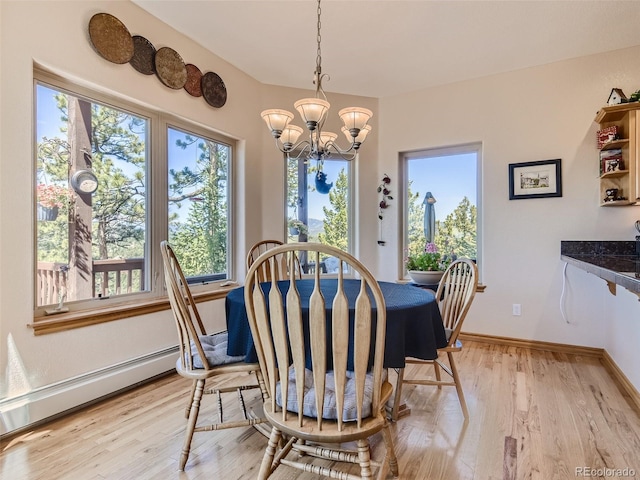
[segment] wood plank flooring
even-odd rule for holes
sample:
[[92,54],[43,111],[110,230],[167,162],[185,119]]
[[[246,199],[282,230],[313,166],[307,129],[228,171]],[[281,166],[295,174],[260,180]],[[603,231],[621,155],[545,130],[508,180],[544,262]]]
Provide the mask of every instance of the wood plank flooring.
[[[589,478],[640,478],[640,417],[597,358],[486,344],[467,341],[457,357],[470,414],[470,421],[465,423],[454,389],[405,385],[404,398],[413,412],[391,425],[402,479],[465,480],[547,480]],[[252,428],[196,433],[185,473],[177,470],[185,423],[184,414],[189,386],[187,381],[176,375],[171,375],[32,430],[4,440],[0,450],[0,478],[9,480],[178,479],[212,479],[235,480],[255,478],[267,439]],[[318,477],[281,467],[272,479],[309,479]],[[215,400],[208,395],[200,419],[215,416]],[[231,414],[235,414],[235,397],[225,399]],[[373,443],[374,456],[381,451],[381,439],[376,437]]]

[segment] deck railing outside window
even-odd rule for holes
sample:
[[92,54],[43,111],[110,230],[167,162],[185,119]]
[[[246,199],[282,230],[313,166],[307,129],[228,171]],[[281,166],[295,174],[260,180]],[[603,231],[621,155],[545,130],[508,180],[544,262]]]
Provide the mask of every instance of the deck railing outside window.
[[[128,259],[119,259],[97,260],[92,263],[92,284],[93,298],[107,297],[113,295],[136,292],[144,290],[144,258],[130,258]],[[44,305],[57,304],[60,300],[60,292],[67,292],[66,277],[62,271],[67,264],[50,262],[37,262],[37,305]],[[67,302],[74,299],[66,298]]]

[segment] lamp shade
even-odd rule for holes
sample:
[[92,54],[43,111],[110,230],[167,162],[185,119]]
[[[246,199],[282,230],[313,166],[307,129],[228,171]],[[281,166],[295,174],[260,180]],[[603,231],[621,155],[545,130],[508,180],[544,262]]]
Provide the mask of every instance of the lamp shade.
[[322,121],[330,106],[329,102],[318,98],[305,98],[295,102],[294,106],[308,126],[315,128],[316,125]]
[[320,138],[320,146],[324,149],[327,144],[331,143],[335,143],[335,141],[338,135],[332,132],[322,132]]
[[281,137],[281,141],[286,145],[291,145],[295,144],[300,136],[303,132],[303,129],[295,125],[290,124],[284,128]]
[[268,127],[272,132],[276,132],[281,133],[286,127],[293,118],[294,116],[292,113],[285,110],[275,109],[268,109],[270,110],[265,110],[260,114]]
[[355,138],[353,137],[350,130],[343,126],[341,130],[349,142],[354,142],[360,144],[364,142],[368,134],[371,132],[372,128],[370,125],[365,125],[359,132]]
[[362,129],[373,115],[372,111],[365,108],[357,107],[348,107],[340,110],[338,114],[347,129]]

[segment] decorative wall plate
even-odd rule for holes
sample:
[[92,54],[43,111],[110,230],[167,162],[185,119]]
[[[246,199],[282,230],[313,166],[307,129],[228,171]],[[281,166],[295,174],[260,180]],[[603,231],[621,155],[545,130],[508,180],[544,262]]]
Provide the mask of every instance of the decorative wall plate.
[[195,97],[199,97],[203,95],[201,85],[202,73],[200,69],[196,66],[192,64],[186,64],[187,74],[187,80],[183,88],[191,95]]
[[202,91],[204,98],[208,104],[216,108],[220,108],[226,103],[227,95],[226,86],[220,77],[215,72],[206,72],[203,76],[201,81]]
[[162,47],[156,52],[154,61],[157,75],[163,84],[173,89],[179,89],[183,88],[187,80],[187,69],[181,56],[176,51],[169,47]]
[[90,19],[88,29],[91,43],[95,50],[104,58],[111,62],[118,64],[123,64],[130,61],[134,53],[134,45],[133,40],[126,26],[118,18],[106,13],[97,13]]
[[134,53],[129,62],[135,70],[146,75],[151,75],[155,73],[155,58],[156,50],[152,43],[144,37],[138,35],[132,36],[134,47]]

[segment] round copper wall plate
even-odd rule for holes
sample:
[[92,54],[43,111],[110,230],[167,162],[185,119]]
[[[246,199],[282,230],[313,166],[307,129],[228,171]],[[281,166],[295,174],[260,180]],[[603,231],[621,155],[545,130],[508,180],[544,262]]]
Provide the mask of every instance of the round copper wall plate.
[[210,105],[216,108],[220,108],[226,103],[227,95],[226,86],[220,77],[215,72],[208,72],[203,75],[201,82],[202,91],[205,101]]
[[118,18],[106,13],[97,13],[90,19],[88,29],[91,43],[94,48],[102,57],[111,62],[118,64],[123,64],[130,61],[134,53],[134,45],[133,40],[126,26]]
[[187,80],[183,88],[191,95],[195,97],[199,97],[202,96],[202,92],[201,83],[202,73],[200,69],[196,66],[192,64],[186,64],[187,74]]
[[155,62],[156,74],[163,84],[173,89],[179,89],[183,88],[187,80],[187,69],[181,56],[176,51],[169,47],[162,47],[155,53]]
[[144,37],[136,35],[132,37],[134,46],[134,54],[129,62],[135,70],[146,75],[151,75],[155,73],[155,62],[154,64],[156,50],[152,43]]

